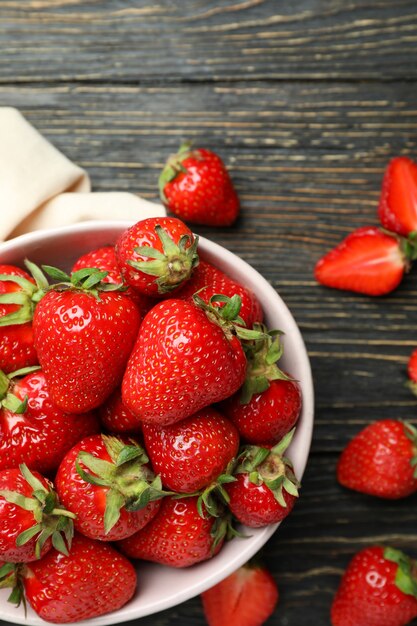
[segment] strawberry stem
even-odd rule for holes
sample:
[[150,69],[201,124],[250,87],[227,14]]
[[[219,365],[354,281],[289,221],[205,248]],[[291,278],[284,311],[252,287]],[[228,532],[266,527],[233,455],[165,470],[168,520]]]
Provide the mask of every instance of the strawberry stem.
[[186,234],[182,235],[177,245],[173,240],[166,229],[158,224],[155,227],[155,232],[160,240],[163,252],[148,246],[140,246],[134,249],[138,255],[151,260],[135,261],[130,259],[127,263],[134,268],[146,274],[156,277],[156,283],[160,294],[168,293],[178,287],[190,277],[193,270],[199,263],[199,258],[197,253],[198,243],[198,236],[193,236]]
[[[50,536],[54,546],[59,544],[61,553],[68,555],[68,548],[70,548],[73,534],[73,522],[74,514],[59,507],[58,497],[52,487],[48,489],[29,469],[25,464],[21,464],[19,468],[23,477],[33,489],[31,497],[25,497],[21,493],[7,490],[0,490],[0,495],[8,502],[33,513],[35,524],[18,535],[15,545],[22,546],[36,536],[35,553],[36,557],[40,559],[42,547]],[[66,537],[67,547],[61,538],[57,538],[62,532]]]
[[404,553],[402,551],[388,547],[384,549],[384,558],[399,565],[396,573],[395,582],[396,586],[406,595],[411,595],[417,598],[417,583],[415,571],[416,565],[414,561]]
[[[113,528],[120,518],[121,509],[124,508],[129,511],[136,511],[142,509],[150,502],[160,499],[169,493],[162,490],[162,482],[146,465],[149,460],[142,447],[132,441],[132,445],[127,445],[117,437],[102,435],[103,442],[110,457],[111,462],[99,458],[85,451],[79,453],[75,464],[77,472],[83,480],[93,485],[107,488],[104,518],[104,527],[106,535]],[[84,469],[81,464],[88,470]]]

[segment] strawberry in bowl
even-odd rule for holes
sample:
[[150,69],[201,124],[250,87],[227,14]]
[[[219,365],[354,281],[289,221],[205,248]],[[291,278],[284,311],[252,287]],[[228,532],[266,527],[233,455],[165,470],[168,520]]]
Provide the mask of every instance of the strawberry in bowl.
[[[299,385],[302,398],[302,405],[293,440],[286,456],[290,457],[297,480],[301,479],[307,460],[310,445],[313,421],[313,391],[310,367],[304,344],[299,330],[287,307],[269,283],[244,261],[219,245],[200,237],[198,244],[198,255],[207,263],[219,269],[229,280],[222,278],[221,282],[228,285],[237,284],[247,291],[242,293],[246,299],[245,318],[232,324],[231,319],[225,320],[230,337],[247,335],[243,342],[253,342],[250,326],[252,322],[263,322],[267,328],[283,330],[284,354],[278,366]],[[249,530],[249,538],[235,538],[231,541],[218,543],[213,550],[216,555],[193,565],[175,570],[159,563],[133,561],[137,569],[138,585],[137,592],[127,604],[100,618],[100,624],[112,624],[142,617],[173,606],[204,591],[219,582],[249,560],[275,532],[277,523]],[[0,263],[22,267],[25,256],[38,265],[47,264],[69,272],[79,258],[92,251],[116,244],[120,237],[132,224],[124,222],[89,222],[51,231],[35,232],[5,243],[0,248]],[[100,398],[99,408],[109,402],[121,382],[123,400],[129,410],[135,412],[137,424],[132,420],[133,432],[128,428],[124,437],[133,437],[140,442],[152,463],[152,450],[146,450],[146,441],[157,420],[149,408],[145,415],[143,404],[130,401],[124,375],[122,382],[119,377]],[[218,394],[207,393],[204,400],[191,402],[178,421],[171,421],[172,413],[165,413],[163,427],[172,434],[181,429],[181,420],[194,420],[195,413],[204,412],[212,402],[219,402],[234,394],[244,381],[247,364],[237,348],[239,371],[233,373],[234,387],[227,390],[222,380],[222,391]],[[224,299],[212,301],[214,312],[208,310],[210,300],[218,294],[201,292],[200,312],[213,318],[231,318],[233,312],[239,319],[239,311],[232,311],[238,294],[225,293],[234,304]],[[187,288],[185,283],[171,292],[159,296],[155,305],[143,318],[136,338],[155,316],[155,307],[162,308],[174,300],[182,304],[175,305],[185,310],[195,306],[189,294],[181,298],[181,290]],[[230,475],[233,482],[233,459],[238,457],[235,426],[231,425],[233,444],[216,472],[208,477],[203,489],[215,492],[224,475]],[[21,621],[23,614],[7,603],[8,590],[0,591],[0,606],[2,618],[9,621]],[[181,339],[190,328],[185,325],[170,346],[178,357],[187,348]],[[212,511],[215,520],[207,525],[219,527],[226,516],[227,504],[222,502],[223,511]],[[210,387],[213,380],[222,374],[211,372],[206,376],[199,374],[199,385]],[[161,503],[160,511],[168,510],[175,495],[167,493]],[[28,624],[40,624],[39,619],[28,606]],[[177,389],[178,382],[173,381],[178,409],[182,407],[181,391]],[[142,538],[151,534],[151,526],[138,530]],[[111,420],[107,420],[102,431],[111,433]],[[187,495],[198,505],[199,493]],[[168,483],[163,485],[164,491],[174,491]],[[220,405],[216,405],[211,411],[222,412]],[[165,527],[165,522],[158,513],[161,528]],[[256,299],[255,308],[250,309],[252,298]],[[172,325],[177,324],[178,319],[172,315]],[[204,351],[208,348],[202,343],[198,350]],[[200,388],[195,387],[194,393],[200,396]],[[220,483],[220,492],[228,493]],[[121,348],[124,340],[121,335],[119,342]],[[231,373],[233,358],[228,367]],[[95,472],[92,465],[88,473]],[[204,514],[205,506],[203,498],[202,510]],[[207,368],[212,364],[207,358]],[[198,351],[193,358],[199,359]],[[154,467],[155,474],[161,473]],[[121,301],[121,295],[114,300]],[[228,424],[226,416],[222,421]]]

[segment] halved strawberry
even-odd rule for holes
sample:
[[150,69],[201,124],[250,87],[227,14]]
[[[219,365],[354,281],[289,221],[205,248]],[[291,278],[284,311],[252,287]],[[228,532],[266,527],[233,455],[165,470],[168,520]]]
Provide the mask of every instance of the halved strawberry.
[[409,266],[409,261],[415,259],[415,248],[412,242],[386,233],[375,227],[368,226],[357,229],[351,233],[335,248],[318,261],[315,268],[315,276],[318,282],[326,286],[365,294],[373,296],[385,295],[393,290],[398,286]]
[[275,581],[267,569],[258,565],[246,564],[221,582],[205,592],[201,595],[206,620],[210,626],[260,626],[272,615],[279,600],[279,592]]
[[406,157],[396,157],[390,161],[384,174],[381,193],[378,210],[379,219],[384,227],[389,230],[405,236],[417,231],[417,165],[410,159]]

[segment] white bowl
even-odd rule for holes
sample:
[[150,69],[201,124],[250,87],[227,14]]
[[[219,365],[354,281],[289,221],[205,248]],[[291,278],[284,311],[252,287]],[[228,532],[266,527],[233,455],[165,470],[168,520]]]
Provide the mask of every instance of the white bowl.
[[[172,607],[204,591],[220,581],[250,559],[261,548],[277,529],[277,524],[260,529],[249,529],[250,538],[242,539],[237,538],[226,544],[218,555],[212,559],[184,570],[178,570],[149,563],[139,563],[138,568],[138,588],[135,597],[124,607],[117,611],[78,624],[103,625],[113,624],[146,616]],[[263,308],[268,328],[278,328],[284,331],[285,354],[282,360],[283,368],[300,381],[303,399],[302,414],[288,456],[292,459],[297,477],[301,478],[305,468],[311,443],[314,401],[310,363],[302,337],[296,323],[287,307],[273,288],[258,272],[237,256],[221,246],[201,237],[200,248],[206,259],[216,265],[232,277],[255,292]],[[68,270],[79,256],[95,248],[114,243],[118,235],[132,224],[127,222],[111,221],[107,222],[86,222],[53,230],[38,231],[21,236],[0,245],[0,263],[16,264],[21,265],[25,257],[39,264],[49,264]],[[0,616],[2,620],[31,625],[46,624],[29,607],[26,619],[22,608],[17,609],[7,601],[8,589],[0,591]]]

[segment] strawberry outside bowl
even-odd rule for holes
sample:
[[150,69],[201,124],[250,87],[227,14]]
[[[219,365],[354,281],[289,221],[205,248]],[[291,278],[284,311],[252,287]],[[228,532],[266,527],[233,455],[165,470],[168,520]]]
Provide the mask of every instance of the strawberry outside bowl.
[[[226,544],[217,556],[210,560],[183,570],[174,569],[150,563],[138,562],[138,587],[135,597],[120,610],[77,624],[102,625],[114,624],[140,618],[170,608],[195,596],[216,584],[250,559],[268,540],[274,533],[279,525],[272,525],[264,528],[246,530],[247,538],[236,538]],[[267,327],[281,329],[285,334],[283,339],[285,351],[280,365],[298,380],[302,390],[303,406],[296,432],[288,453],[294,465],[296,475],[301,480],[307,461],[311,443],[314,412],[314,395],[310,363],[300,331],[288,308],[273,287],[254,269],[239,257],[219,245],[201,237],[199,249],[205,259],[217,266],[234,279],[254,291],[263,308]],[[95,248],[114,243],[121,232],[130,226],[130,222],[112,221],[98,222],[85,222],[52,230],[36,231],[19,237],[0,245],[0,263],[21,265],[26,257],[35,263],[53,265],[68,271],[78,257]],[[26,618],[23,607],[17,608],[6,601],[10,591],[6,589],[0,591],[0,619],[11,622],[32,625],[46,624],[28,607]],[[286,523],[291,523],[291,515]]]

